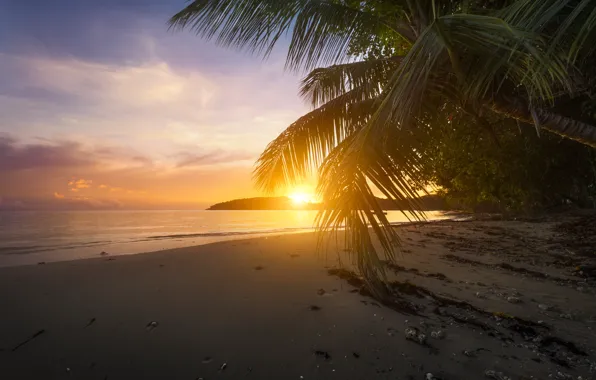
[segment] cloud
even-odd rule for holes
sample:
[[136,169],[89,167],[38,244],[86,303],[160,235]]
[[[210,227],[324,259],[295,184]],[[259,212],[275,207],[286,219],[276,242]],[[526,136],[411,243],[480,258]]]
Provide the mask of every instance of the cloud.
[[66,196],[57,192],[54,192],[54,198],[59,199],[64,199],[65,197]]
[[[106,146],[86,146],[79,142],[67,140],[37,139],[35,143],[24,144],[8,134],[0,134],[0,172],[45,168],[80,168],[94,166],[126,167],[152,164],[151,160],[130,149]],[[72,180],[72,186],[78,189],[91,187],[91,183],[81,179],[77,181]]]
[[91,187],[93,182],[92,180],[78,179],[79,180],[74,179],[70,181],[69,181],[67,185],[71,187],[71,191],[76,191],[82,189],[87,189]]
[[177,159],[176,168],[195,167],[199,167],[208,165],[228,163],[236,163],[249,160],[254,162],[255,154],[244,152],[226,152],[221,150],[218,150],[207,153],[201,154],[186,152],[181,152],[173,156]]
[[60,99],[66,99],[90,106],[108,107],[115,111],[137,109],[147,107],[162,107],[169,106],[179,108],[180,104],[192,104],[196,107],[205,107],[217,92],[217,85],[197,72],[181,72],[173,70],[170,65],[163,61],[151,62],[135,66],[106,64],[65,58],[61,59],[49,58],[14,57],[2,56],[3,60],[17,60],[20,64],[20,69],[25,75],[25,81],[20,83],[20,89],[37,90],[38,93],[44,92],[52,96],[58,95]]
[[102,184],[97,188],[102,189],[108,189],[109,187],[108,185]]
[[0,172],[5,171],[31,169],[31,168],[68,167],[91,165],[92,161],[87,157],[81,153],[79,144],[72,142],[60,141],[51,143],[31,144],[23,145],[17,143],[16,139],[5,135],[0,135]]

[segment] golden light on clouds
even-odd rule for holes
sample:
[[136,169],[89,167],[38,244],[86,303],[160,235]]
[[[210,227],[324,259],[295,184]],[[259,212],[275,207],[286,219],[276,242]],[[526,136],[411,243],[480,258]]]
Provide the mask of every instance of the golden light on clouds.
[[77,192],[81,189],[87,189],[91,187],[93,182],[92,180],[78,179],[73,179],[67,183],[71,188],[70,190],[73,192]]

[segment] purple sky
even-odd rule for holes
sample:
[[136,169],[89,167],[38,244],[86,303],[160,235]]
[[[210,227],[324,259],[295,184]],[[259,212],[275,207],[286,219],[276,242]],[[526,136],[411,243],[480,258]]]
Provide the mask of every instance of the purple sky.
[[[297,96],[299,77],[283,71],[285,57],[283,47],[266,61],[258,57],[217,47],[214,43],[201,40],[190,32],[168,32],[167,19],[186,4],[178,0],[52,0],[0,0],[0,143],[0,208],[89,208],[202,207],[213,202],[258,195],[250,179],[253,162],[266,145],[309,107]],[[88,187],[78,188],[71,185],[81,180],[90,181]]]

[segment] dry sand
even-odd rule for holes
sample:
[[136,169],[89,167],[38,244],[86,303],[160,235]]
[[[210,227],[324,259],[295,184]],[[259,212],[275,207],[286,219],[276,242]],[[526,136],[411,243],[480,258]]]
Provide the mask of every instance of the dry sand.
[[389,271],[393,298],[383,306],[359,289],[359,280],[344,271],[333,271],[338,261],[333,253],[326,259],[315,254],[315,234],[299,234],[213,244],[161,252],[0,269],[0,379],[206,379],[580,379],[594,379],[596,342],[595,253],[595,218],[566,216],[534,221],[497,221],[445,222],[400,228],[405,253]]

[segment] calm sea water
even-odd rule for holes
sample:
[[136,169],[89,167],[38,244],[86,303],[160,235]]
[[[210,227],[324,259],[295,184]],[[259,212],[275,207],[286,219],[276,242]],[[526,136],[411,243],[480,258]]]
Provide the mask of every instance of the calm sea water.
[[[316,211],[298,210],[294,211],[114,211],[32,212],[0,212],[0,266],[10,266],[98,257],[104,252],[114,255],[131,254],[210,243],[220,241],[274,234],[299,232],[312,230]],[[408,222],[407,218],[399,211],[388,211],[388,219],[393,222]],[[439,212],[430,212],[427,216],[431,219],[441,219],[447,217]]]

